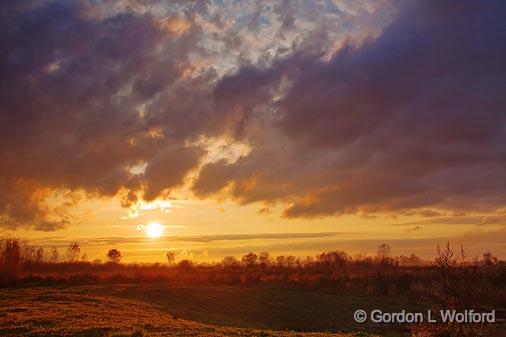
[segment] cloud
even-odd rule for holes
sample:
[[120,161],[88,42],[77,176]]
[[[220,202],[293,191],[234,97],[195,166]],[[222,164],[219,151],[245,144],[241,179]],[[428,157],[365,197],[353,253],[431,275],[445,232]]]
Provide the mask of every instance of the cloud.
[[287,217],[314,217],[345,214],[390,213],[418,210],[425,216],[438,216],[426,210],[493,212],[506,204],[506,150],[505,81],[501,71],[506,53],[506,47],[499,42],[506,38],[500,13],[505,9],[501,1],[493,1],[484,6],[471,2],[429,1],[404,3],[391,23],[378,35],[360,44],[345,43],[328,61],[322,51],[314,48],[300,50],[266,68],[245,67],[234,75],[225,77],[217,87],[217,97],[223,97],[223,107],[245,113],[244,136],[253,147],[250,155],[234,163],[217,162],[204,166],[194,188],[197,193],[210,195],[228,186],[230,196],[242,203],[258,201],[289,203],[283,214]]
[[[16,1],[6,0],[0,6],[0,33],[1,49],[7,51],[0,56],[0,101],[0,188],[4,194],[0,198],[0,226],[9,228],[26,227],[48,230],[64,227],[74,220],[52,211],[48,199],[55,193],[81,193],[88,197],[110,197],[121,193],[125,207],[144,199],[152,200],[181,185],[190,172],[198,167],[205,153],[205,147],[197,142],[201,138],[244,137],[250,113],[236,104],[236,109],[229,109],[235,89],[243,96],[247,93],[232,87],[214,90],[222,77],[234,73],[243,65],[266,67],[300,47],[325,26],[333,31],[333,43],[354,34],[360,39],[365,29],[378,30],[382,23],[372,19],[383,7],[365,2],[337,12],[335,6],[310,5],[301,7],[267,2],[255,4],[246,2],[217,3],[174,1],[170,6],[164,1],[130,1],[114,0],[107,3],[85,1]],[[205,193],[217,187],[202,183],[196,188]],[[371,22],[365,27],[351,23],[359,17]],[[252,108],[264,96],[259,94],[250,100]],[[140,162],[146,169],[133,172]],[[290,21],[286,15],[294,15],[298,18]],[[321,17],[324,12],[335,13]]]
[[[233,234],[213,235],[183,236],[173,235],[160,237],[156,242],[163,245],[168,242],[206,243],[223,242],[265,240],[309,239],[328,238],[333,238],[342,234],[338,232],[317,232],[315,233],[270,233],[248,234]],[[82,238],[74,240],[86,246],[100,246],[115,245],[138,244],[142,244],[146,243],[155,244],[151,238],[142,237],[108,237]],[[49,237],[42,239],[45,245],[56,245],[62,247],[68,245],[68,240],[61,237]],[[173,228],[176,226],[166,226]]]
[[241,240],[275,239],[297,239],[320,238],[334,237],[341,233],[333,232],[322,232],[318,233],[282,233],[248,234],[222,235],[193,236],[180,236],[166,237],[165,240],[175,241],[198,242],[232,241]]
[[479,224],[482,225],[506,225],[506,215],[504,214],[494,214],[490,215],[484,216]]
[[[187,145],[188,138],[214,132],[210,124],[219,123],[220,114],[209,115],[204,100],[198,99],[213,78],[207,73],[185,79],[183,74],[189,62],[189,53],[198,52],[197,40],[202,31],[197,28],[183,24],[184,19],[173,14],[163,26],[154,15],[123,11],[106,15],[87,1],[50,1],[33,5],[29,2],[8,2],[2,2],[0,26],[3,55],[0,60],[1,83],[0,132],[0,189],[4,192],[0,200],[0,213],[6,218],[0,225],[11,228],[22,226],[43,230],[52,230],[69,225],[69,219],[60,217],[49,209],[47,198],[55,191],[83,192],[87,196],[112,196],[127,190],[125,204],[133,203],[139,197],[153,199],[164,191],[180,184],[187,173],[197,166],[203,150]],[[140,162],[146,163],[145,173],[134,174],[128,170]]]
[[187,147],[171,148],[160,151],[150,162],[145,171],[144,176],[146,180],[147,187],[143,197],[147,200],[151,200],[155,198],[164,190],[178,185],[182,183],[183,179],[190,170],[198,165],[199,159],[203,154],[203,150],[197,147]]
[[[387,242],[392,248],[393,256],[414,254],[430,260],[436,256],[437,244],[443,245],[449,242],[454,249],[459,250],[462,244],[470,260],[486,252],[491,251],[500,258],[504,259],[506,255],[506,248],[504,244],[506,237],[506,230],[487,231],[477,230],[460,235],[423,238],[391,238],[352,240],[345,238],[347,233],[289,233],[250,235],[219,235],[186,237],[182,236],[170,237],[162,237],[155,242],[146,238],[107,237],[90,239],[81,238],[77,240],[86,251],[93,251],[101,255],[106,253],[108,248],[116,246],[126,247],[122,251],[127,256],[137,258],[148,250],[150,254],[158,254],[160,260],[164,261],[167,250],[174,250],[192,252],[207,251],[211,258],[221,258],[228,255],[241,255],[251,252],[269,251],[273,254],[285,255],[290,254],[302,257],[336,249],[344,250],[351,254],[357,253],[376,254],[377,246]],[[48,237],[37,240],[32,240],[31,243],[48,247],[55,246],[61,248],[67,247],[69,242],[62,237]],[[146,249],[139,250],[132,248],[139,243]],[[150,242],[149,247],[144,247],[146,242]]]
[[492,213],[484,215],[482,214],[472,215],[464,215],[448,217],[449,216],[431,217],[430,219],[414,222],[400,223],[392,224],[389,226],[409,226],[430,225],[452,225],[461,226],[494,225],[506,225],[506,216],[502,213]]
[[[78,194],[91,198],[121,195],[125,206],[165,197],[199,171],[192,188],[197,198],[207,198],[222,193],[242,204],[260,201],[267,205],[285,204],[285,217],[315,217],[335,215],[404,212],[451,211],[471,211],[491,213],[505,205],[506,167],[505,81],[501,71],[506,48],[499,41],[506,40],[502,22],[503,2],[491,1],[484,5],[471,2],[430,1],[405,3],[400,7],[391,1],[294,3],[250,2],[215,3],[176,1],[169,7],[164,1],[114,1],[109,5],[86,1],[7,1],[0,5],[0,45],[5,52],[0,57],[0,191],[0,226],[11,229],[25,227],[51,231],[74,223],[66,199]],[[249,148],[233,162],[222,158],[205,162],[208,147],[198,140],[222,138]],[[57,205],[48,200],[56,194],[64,195]]]
[[423,227],[419,226],[414,226],[416,227],[409,228],[405,231],[409,233],[420,231],[423,230]]
[[407,212],[406,215],[418,215],[422,217],[432,218],[433,217],[439,217],[445,215],[440,212],[430,209],[420,209],[422,210],[410,211],[412,212]]

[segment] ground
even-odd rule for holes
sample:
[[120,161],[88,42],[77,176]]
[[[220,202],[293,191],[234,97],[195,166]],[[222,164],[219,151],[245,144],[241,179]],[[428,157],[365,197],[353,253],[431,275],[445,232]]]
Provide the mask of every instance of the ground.
[[[120,337],[163,336],[319,336],[366,336],[366,334],[351,335],[332,333],[305,333],[248,328],[237,328],[197,322],[168,312],[166,307],[148,303],[140,299],[131,299],[123,298],[114,292],[132,291],[131,297],[136,297],[137,290],[141,295],[143,286],[80,286],[78,287],[38,287],[0,290],[0,336],[64,336],[95,337],[101,336]],[[148,287],[145,294],[149,295],[155,287]],[[182,290],[183,295],[175,300],[174,304],[186,296]],[[178,290],[174,287],[171,291]],[[209,320],[215,320],[212,316]]]
[[386,311],[415,308],[412,302],[400,296],[384,297],[359,296],[351,294],[286,290],[263,288],[216,286],[171,285],[160,283],[128,284],[108,284],[95,285],[13,288],[0,290],[0,336],[25,336],[126,337],[165,336],[359,336],[406,336],[398,330],[394,332],[392,327],[376,327],[358,324],[353,321],[353,310],[380,308]]

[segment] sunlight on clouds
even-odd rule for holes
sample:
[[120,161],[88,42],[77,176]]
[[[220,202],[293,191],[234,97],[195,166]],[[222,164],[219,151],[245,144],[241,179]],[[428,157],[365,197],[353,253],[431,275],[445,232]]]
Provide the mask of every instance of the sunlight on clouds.
[[127,171],[134,175],[140,175],[144,173],[147,166],[147,163],[142,161],[134,165],[127,167]]
[[212,163],[223,159],[227,160],[229,163],[233,163],[242,157],[247,156],[251,152],[252,148],[248,144],[240,142],[235,141],[231,139],[225,138],[206,137],[202,137],[193,145],[197,145],[206,148],[207,154],[202,161],[202,164]]
[[165,137],[163,131],[163,129],[159,127],[155,128],[152,128],[148,130],[147,135],[150,138],[157,139],[161,139]]
[[127,216],[121,217],[122,220],[139,218],[142,214],[146,211],[158,210],[165,213],[169,213],[173,206],[171,201],[165,200],[155,200],[151,202],[146,202],[141,200],[129,208]]
[[161,28],[179,37],[180,36],[190,29],[191,25],[192,25],[190,21],[183,19],[179,17],[167,17],[169,18],[164,18],[159,20],[158,23],[160,27]]
[[[206,164],[215,162],[223,159],[230,163],[234,163],[242,157],[246,156],[251,152],[251,148],[247,143],[238,142],[226,137],[201,137],[198,141],[186,144],[189,146],[198,146],[206,150],[206,154],[202,159],[198,168],[189,172],[189,174],[185,177],[183,185],[170,191],[170,195],[148,202],[141,200],[136,202],[128,208],[127,215],[120,217],[123,220],[140,218],[146,212],[157,210],[161,212],[168,213],[175,207],[173,203],[163,198],[177,199],[180,201],[193,199],[193,195],[190,188],[194,180],[198,175],[201,167]],[[148,163],[140,162],[126,168],[131,174],[140,176],[144,174]]]
[[50,62],[50,63],[46,65],[45,70],[46,73],[49,74],[53,74],[57,73],[60,69],[63,62],[62,60],[55,60],[57,61]]

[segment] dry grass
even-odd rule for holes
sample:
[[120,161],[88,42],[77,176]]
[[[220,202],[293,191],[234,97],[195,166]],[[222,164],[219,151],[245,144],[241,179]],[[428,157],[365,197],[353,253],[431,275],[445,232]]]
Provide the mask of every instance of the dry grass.
[[303,333],[223,327],[200,323],[188,320],[176,318],[159,307],[143,302],[115,297],[107,295],[90,293],[89,288],[78,287],[54,288],[35,287],[20,289],[0,289],[0,336],[41,336],[114,337],[180,336],[315,336],[369,336],[365,334],[350,335],[323,333]]

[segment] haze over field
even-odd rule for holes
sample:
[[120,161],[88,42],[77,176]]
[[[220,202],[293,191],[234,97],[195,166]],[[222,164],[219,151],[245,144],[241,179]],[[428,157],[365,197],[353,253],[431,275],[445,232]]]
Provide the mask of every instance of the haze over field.
[[179,258],[207,262],[256,250],[303,256],[338,248],[354,253],[374,254],[378,243],[389,242],[395,255],[415,253],[425,258],[433,258],[437,241],[464,243],[470,256],[487,251],[506,259],[506,102],[504,1],[255,1],[161,1],[157,0],[59,1],[3,0],[0,9],[0,235],[22,237],[44,247],[66,247],[70,241],[78,241],[91,259],[103,258],[110,247],[120,248],[126,262],[164,261],[167,250],[175,251]]

